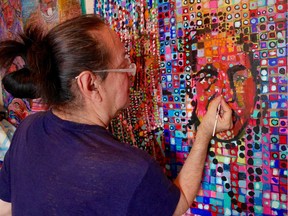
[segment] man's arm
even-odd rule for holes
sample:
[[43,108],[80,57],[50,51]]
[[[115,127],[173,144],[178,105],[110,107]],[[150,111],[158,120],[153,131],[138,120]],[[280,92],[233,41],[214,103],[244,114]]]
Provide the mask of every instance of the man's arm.
[[195,141],[189,154],[189,155],[175,181],[175,183],[179,188],[181,192],[180,199],[173,216],[178,216],[184,214],[188,209],[191,205],[195,198],[198,192],[200,185],[201,181],[209,143],[212,136],[214,123],[218,106],[221,102],[222,113],[219,117],[216,132],[223,131],[229,129],[233,126],[232,121],[232,111],[230,108],[220,96],[213,100],[210,104],[208,110],[201,123],[198,129]]
[[11,203],[7,202],[4,201],[0,199],[0,216],[11,216],[12,214],[11,207]]

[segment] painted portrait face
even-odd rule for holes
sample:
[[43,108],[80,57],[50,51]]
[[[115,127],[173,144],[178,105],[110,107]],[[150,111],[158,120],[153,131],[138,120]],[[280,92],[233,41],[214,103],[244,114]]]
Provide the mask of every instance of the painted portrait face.
[[8,0],[4,0],[2,5],[3,17],[5,21],[6,25],[8,29],[12,28],[13,23],[14,21],[15,13],[12,7],[12,6]]
[[219,35],[215,36],[209,34],[203,35],[198,38],[197,69],[197,73],[193,75],[194,85],[196,93],[196,99],[197,103],[196,114],[201,123],[202,116],[206,113],[209,104],[211,100],[220,95],[222,95],[233,111],[233,120],[234,126],[231,130],[219,133],[216,135],[216,139],[229,141],[239,138],[244,129],[247,124],[255,104],[256,92],[256,86],[254,73],[252,70],[249,53],[243,52],[243,46],[235,43],[227,38],[219,38]]
[[42,13],[43,15],[44,13],[44,15],[49,17],[53,15],[56,9],[57,3],[57,1],[55,0],[40,0],[40,9]]
[[18,98],[14,98],[8,106],[9,118],[8,117],[9,122],[16,126],[25,118],[29,115],[29,111],[27,105],[22,99]]

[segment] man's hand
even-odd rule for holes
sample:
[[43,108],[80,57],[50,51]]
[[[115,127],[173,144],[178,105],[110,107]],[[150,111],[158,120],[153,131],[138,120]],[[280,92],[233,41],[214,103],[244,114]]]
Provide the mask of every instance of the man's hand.
[[217,108],[220,103],[220,110],[217,122],[216,133],[224,131],[232,128],[233,127],[232,116],[232,111],[228,104],[225,102],[222,96],[219,96],[213,100],[209,105],[207,112],[203,118],[201,125],[202,129],[204,130],[212,136],[213,130],[215,124],[217,113]]

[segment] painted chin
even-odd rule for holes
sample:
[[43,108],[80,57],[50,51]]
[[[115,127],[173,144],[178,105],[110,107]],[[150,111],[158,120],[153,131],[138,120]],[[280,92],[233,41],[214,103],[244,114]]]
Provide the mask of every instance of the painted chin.
[[233,119],[232,117],[233,124],[233,128],[229,130],[218,133],[216,136],[219,141],[227,142],[238,139],[241,137],[248,122],[249,118],[249,116],[240,116],[236,113],[233,113]]

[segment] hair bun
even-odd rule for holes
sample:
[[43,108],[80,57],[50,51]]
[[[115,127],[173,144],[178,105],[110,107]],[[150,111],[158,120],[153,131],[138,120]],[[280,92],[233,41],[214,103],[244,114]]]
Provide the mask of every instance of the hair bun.
[[33,99],[38,97],[37,94],[37,88],[30,71],[28,68],[24,67],[24,68],[18,70],[7,74],[3,77],[2,82],[3,85],[6,91],[10,93],[13,97],[20,98],[29,98]]

